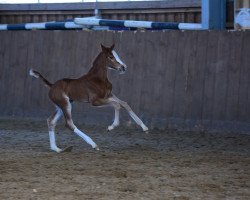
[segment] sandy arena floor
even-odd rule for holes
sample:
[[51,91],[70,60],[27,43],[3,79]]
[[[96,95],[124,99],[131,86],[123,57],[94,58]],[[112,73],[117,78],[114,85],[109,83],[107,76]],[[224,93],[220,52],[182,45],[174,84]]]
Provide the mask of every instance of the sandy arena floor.
[[156,130],[151,130],[149,134],[145,134],[137,127],[120,127],[109,133],[106,132],[106,126],[80,126],[100,147],[100,151],[95,151],[77,136],[71,133],[61,124],[58,129],[57,140],[60,147],[74,145],[72,152],[57,154],[49,150],[49,141],[46,124],[46,120],[42,121],[0,119],[0,200],[17,199],[32,200],[39,199],[49,200],[53,199],[72,200],[104,199],[109,200],[119,200],[123,199],[138,200],[142,199],[157,200],[176,199],[180,200],[195,199],[250,199],[250,135],[226,133],[215,133],[185,132],[168,130],[164,131]]

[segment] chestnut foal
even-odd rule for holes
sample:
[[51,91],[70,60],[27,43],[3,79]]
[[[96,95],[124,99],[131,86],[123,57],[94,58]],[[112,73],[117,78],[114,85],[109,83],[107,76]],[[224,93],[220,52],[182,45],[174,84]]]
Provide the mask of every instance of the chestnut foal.
[[72,107],[71,103],[74,101],[86,102],[90,103],[94,106],[113,106],[115,110],[115,117],[112,125],[108,126],[108,131],[110,131],[119,125],[119,111],[121,107],[125,108],[128,112],[131,117],[136,123],[142,127],[143,131],[148,131],[148,129],[137,115],[135,114],[127,103],[117,98],[112,92],[112,85],[107,77],[107,69],[113,69],[119,71],[121,74],[125,72],[127,67],[120,59],[116,52],[114,50],[114,44],[109,48],[101,45],[102,50],[96,58],[93,63],[92,67],[87,74],[77,79],[62,79],[57,81],[53,84],[47,80],[38,72],[31,69],[30,71],[30,75],[40,79],[50,88],[49,93],[49,97],[56,107],[56,112],[48,118],[47,122],[49,131],[50,145],[51,150],[58,152],[66,151],[67,150],[71,150],[71,146],[65,149],[61,149],[57,147],[55,139],[55,127],[57,122],[63,114],[66,122],[66,127],[70,129],[84,140],[94,148],[100,150],[96,144],[92,139],[77,128],[73,122],[71,113]]

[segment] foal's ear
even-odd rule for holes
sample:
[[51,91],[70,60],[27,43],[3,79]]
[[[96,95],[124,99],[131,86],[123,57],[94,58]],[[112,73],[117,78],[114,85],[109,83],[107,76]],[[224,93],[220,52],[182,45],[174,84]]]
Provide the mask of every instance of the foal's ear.
[[107,51],[107,47],[105,47],[102,43],[101,46],[103,52]]
[[111,51],[114,49],[115,45],[114,43],[110,48]]

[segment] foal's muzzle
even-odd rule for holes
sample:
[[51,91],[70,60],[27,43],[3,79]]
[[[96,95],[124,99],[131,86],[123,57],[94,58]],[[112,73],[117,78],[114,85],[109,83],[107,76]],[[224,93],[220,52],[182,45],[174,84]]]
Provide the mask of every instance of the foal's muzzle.
[[120,74],[124,74],[127,68],[127,66],[125,65],[121,65],[119,68]]

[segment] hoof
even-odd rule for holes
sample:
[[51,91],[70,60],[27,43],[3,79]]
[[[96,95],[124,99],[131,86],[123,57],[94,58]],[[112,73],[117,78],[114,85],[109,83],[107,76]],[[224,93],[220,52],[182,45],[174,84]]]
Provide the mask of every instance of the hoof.
[[147,134],[149,133],[149,131],[148,127],[144,126],[145,127],[142,127],[144,132]]
[[96,147],[93,148],[98,151],[100,150],[97,144]]
[[147,130],[143,132],[147,133],[145,134],[149,134],[149,130]]
[[73,148],[73,146],[70,146],[65,148],[60,152],[71,152]]
[[63,150],[59,148],[51,148],[50,150],[54,152],[61,153]]
[[108,132],[109,132],[114,129],[114,126],[110,125],[112,126],[108,126],[107,131]]

